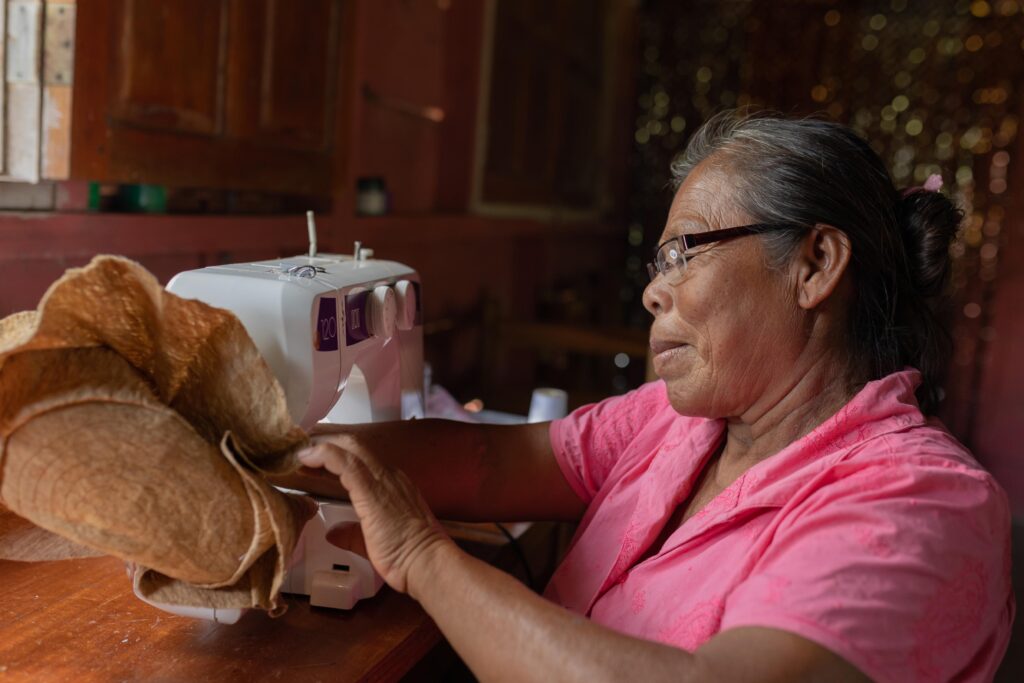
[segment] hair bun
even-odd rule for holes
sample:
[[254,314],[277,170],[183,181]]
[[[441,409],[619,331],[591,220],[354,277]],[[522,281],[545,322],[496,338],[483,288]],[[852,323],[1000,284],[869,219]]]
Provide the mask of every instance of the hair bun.
[[896,207],[897,220],[900,226],[913,278],[921,294],[927,297],[935,296],[942,293],[950,267],[949,247],[955,237],[963,218],[963,212],[948,198],[939,192],[915,189],[906,192],[898,199]]

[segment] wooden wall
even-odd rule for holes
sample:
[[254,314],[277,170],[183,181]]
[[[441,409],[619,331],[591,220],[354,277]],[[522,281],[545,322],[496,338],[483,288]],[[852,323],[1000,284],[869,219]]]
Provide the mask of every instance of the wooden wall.
[[[550,284],[590,272],[613,272],[622,265],[620,228],[608,221],[558,222],[473,216],[467,212],[473,159],[485,2],[457,0],[451,2],[352,0],[343,3],[337,114],[335,119],[331,214],[318,217],[321,250],[350,253],[354,239],[374,248],[378,257],[403,261],[419,270],[423,279],[426,322],[442,329],[479,320],[485,300],[495,302],[508,315],[531,320],[538,297]],[[219,263],[269,258],[303,252],[307,246],[303,216],[248,216],[105,214],[69,211],[0,214],[0,315],[34,307],[47,286],[67,268],[86,263],[94,254],[113,253],[136,259],[164,281],[181,270]],[[439,382],[470,387],[479,371],[479,330],[449,330],[428,343],[428,354],[440,371]],[[365,176],[385,176],[394,198],[392,215],[376,218],[354,216],[355,179]],[[415,112],[433,107],[445,111],[441,122]],[[628,124],[620,127],[627,139]]]

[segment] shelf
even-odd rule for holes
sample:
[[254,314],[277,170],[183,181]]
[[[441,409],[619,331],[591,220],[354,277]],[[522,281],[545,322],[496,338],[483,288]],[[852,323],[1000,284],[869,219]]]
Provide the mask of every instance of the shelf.
[[567,236],[580,236],[585,235],[602,237],[620,233],[622,228],[605,222],[585,221],[563,222],[547,222],[534,219],[514,218],[503,218],[465,214],[408,214],[374,217],[359,217],[343,222],[343,231],[368,242],[372,240],[376,243],[389,244],[401,241],[406,244],[435,243],[440,239],[450,240],[475,239],[484,236],[492,237]]
[[[304,218],[300,215],[227,215],[28,212],[0,214],[0,260],[28,258],[79,258],[98,253],[116,253],[131,256],[156,253],[169,254],[247,250],[304,251],[307,245]],[[397,245],[434,245],[443,241],[544,236],[605,238],[617,235],[622,229],[611,224],[590,222],[550,223],[526,219],[499,218],[461,214],[409,214],[341,219],[331,215],[317,218],[322,249],[347,253],[353,240],[358,239],[375,248]]]
[[193,215],[166,215],[111,213],[41,213],[0,213],[0,260],[21,259],[73,259],[100,253],[114,253],[132,256],[157,253],[168,254],[211,252],[234,248],[255,249],[273,249],[292,248],[301,251],[306,248],[306,233],[303,218],[299,216]]

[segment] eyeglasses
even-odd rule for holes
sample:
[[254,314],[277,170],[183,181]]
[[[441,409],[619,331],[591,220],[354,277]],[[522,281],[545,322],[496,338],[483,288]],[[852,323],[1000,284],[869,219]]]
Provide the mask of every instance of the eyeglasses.
[[699,254],[688,254],[687,252],[697,246],[754,234],[758,234],[793,227],[793,224],[767,223],[758,223],[749,225],[716,230],[700,233],[680,235],[665,241],[655,249],[653,262],[646,264],[652,283],[659,275],[664,275],[669,283],[674,285],[680,283],[689,259]]

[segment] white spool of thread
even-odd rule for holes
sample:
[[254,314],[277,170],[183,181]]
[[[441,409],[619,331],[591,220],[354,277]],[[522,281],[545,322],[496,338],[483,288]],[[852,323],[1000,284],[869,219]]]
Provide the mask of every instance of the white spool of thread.
[[555,388],[538,388],[533,391],[527,420],[530,423],[543,422],[565,417],[567,413],[568,398],[566,391]]

